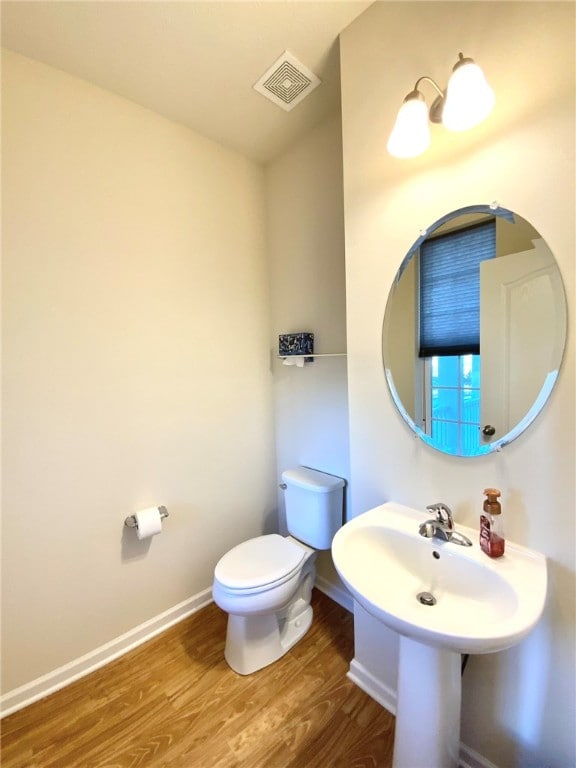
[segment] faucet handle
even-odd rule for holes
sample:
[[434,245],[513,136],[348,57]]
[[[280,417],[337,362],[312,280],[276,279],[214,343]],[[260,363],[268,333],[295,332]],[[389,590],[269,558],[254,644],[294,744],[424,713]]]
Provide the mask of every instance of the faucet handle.
[[428,538],[432,538],[434,535],[434,529],[433,522],[429,520],[428,521],[421,523],[419,527],[419,534],[424,537]]
[[441,502],[426,506],[428,511],[436,515],[436,519],[444,525],[451,531],[454,527],[454,523],[452,511],[450,509],[446,504]]

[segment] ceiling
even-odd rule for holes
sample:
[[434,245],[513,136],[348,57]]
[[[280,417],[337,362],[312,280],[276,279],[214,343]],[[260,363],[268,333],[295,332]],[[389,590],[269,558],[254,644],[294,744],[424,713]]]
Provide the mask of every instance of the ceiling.
[[[70,2],[2,1],[2,46],[89,81],[190,128],[263,164],[285,151],[291,144],[340,108],[338,34],[372,3],[368,2],[281,0],[199,2],[192,0],[146,2],[141,0]],[[323,80],[321,85],[288,113],[255,91],[252,86],[286,49]]]

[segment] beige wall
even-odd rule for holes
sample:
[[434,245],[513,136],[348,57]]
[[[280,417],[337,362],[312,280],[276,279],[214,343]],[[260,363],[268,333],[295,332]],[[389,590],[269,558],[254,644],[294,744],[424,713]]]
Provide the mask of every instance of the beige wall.
[[[532,635],[516,648],[500,654],[472,657],[464,675],[462,741],[498,766],[544,766],[559,768],[574,764],[575,668],[575,438],[574,311],[575,302],[574,3],[376,3],[343,33],[341,47],[348,324],[348,376],[350,411],[350,449],[353,515],[391,499],[424,509],[425,504],[442,499],[454,509],[457,522],[477,527],[483,488],[490,484],[502,488],[505,527],[510,538],[542,551],[548,557],[549,593],[544,618]],[[543,413],[527,431],[500,453],[474,459],[449,458],[416,441],[396,411],[385,384],[380,351],[382,319],[388,291],[402,259],[420,231],[451,210],[496,200],[534,224],[554,252],[565,282],[570,320],[567,349],[557,385]],[[432,147],[424,158],[403,162],[389,157],[384,146],[398,106],[419,75],[448,78],[449,67],[460,51],[476,57],[489,75],[498,99],[492,122],[466,135],[448,135],[439,127],[433,129]],[[397,638],[374,621],[367,640],[383,662],[385,682],[395,688]],[[410,41],[404,61],[390,58],[385,40],[404,35]]]
[[[343,214],[341,125],[339,117],[322,124],[266,168],[266,191],[268,218],[268,254],[270,266],[272,319],[271,328],[271,348],[278,351],[278,334],[311,330],[315,335],[315,352],[346,352],[346,315]],[[317,358],[304,368],[286,367],[277,359],[274,363],[274,386],[277,468],[279,478],[283,469],[301,464],[349,479],[346,357]],[[329,552],[318,558],[318,574],[337,583]],[[283,500],[281,494],[279,502],[281,519],[283,514]]]
[[[53,69],[7,52],[4,58],[3,133],[3,441],[3,686],[6,691],[57,668],[211,586],[214,563],[230,546],[275,524],[276,503],[269,334],[268,278],[265,254],[264,171],[244,158],[127,101]],[[143,506],[165,504],[171,512],[161,535],[141,544],[123,525],[124,518]]]

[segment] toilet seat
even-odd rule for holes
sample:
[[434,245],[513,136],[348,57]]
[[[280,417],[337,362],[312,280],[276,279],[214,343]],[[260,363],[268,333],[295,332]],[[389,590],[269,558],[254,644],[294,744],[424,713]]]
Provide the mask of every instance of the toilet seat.
[[290,579],[300,568],[308,552],[292,540],[276,534],[270,534],[257,537],[243,542],[232,549],[221,558],[215,569],[215,578],[226,591],[244,595],[277,586]]

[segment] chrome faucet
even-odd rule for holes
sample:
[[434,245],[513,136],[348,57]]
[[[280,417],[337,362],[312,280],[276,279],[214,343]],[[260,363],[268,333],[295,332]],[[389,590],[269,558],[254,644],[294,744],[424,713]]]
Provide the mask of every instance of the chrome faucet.
[[472,546],[472,542],[464,535],[456,531],[455,532],[453,515],[450,509],[446,504],[440,502],[426,506],[427,511],[435,515],[435,519],[430,519],[422,523],[419,527],[419,534],[424,537],[429,538],[437,538],[444,541],[450,542],[464,546]]

